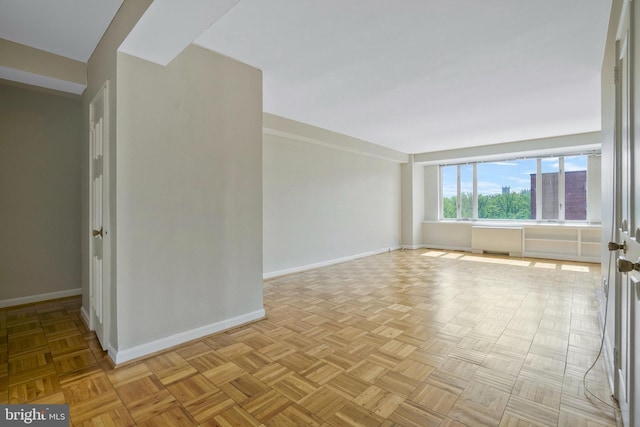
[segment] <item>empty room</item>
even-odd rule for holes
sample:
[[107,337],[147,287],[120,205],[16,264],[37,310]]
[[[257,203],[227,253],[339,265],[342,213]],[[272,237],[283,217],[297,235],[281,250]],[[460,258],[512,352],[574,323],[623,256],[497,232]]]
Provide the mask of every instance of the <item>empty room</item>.
[[640,426],[638,357],[640,289],[640,154],[635,141],[637,10],[631,0],[549,0],[525,3],[506,0],[435,2],[244,0],[59,0],[0,1],[0,424],[155,426]]

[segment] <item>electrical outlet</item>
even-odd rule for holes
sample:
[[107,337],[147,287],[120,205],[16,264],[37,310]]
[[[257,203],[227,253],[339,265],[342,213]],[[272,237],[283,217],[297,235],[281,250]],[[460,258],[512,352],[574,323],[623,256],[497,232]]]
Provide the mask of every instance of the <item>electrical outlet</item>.
[[605,295],[606,296],[607,296],[609,291],[609,283],[607,279],[608,278],[603,278],[602,283],[603,291]]

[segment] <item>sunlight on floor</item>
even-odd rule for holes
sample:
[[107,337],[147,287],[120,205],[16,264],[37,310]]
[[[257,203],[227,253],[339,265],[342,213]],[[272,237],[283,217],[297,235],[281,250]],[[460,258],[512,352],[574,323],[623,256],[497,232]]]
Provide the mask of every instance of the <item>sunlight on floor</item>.
[[457,259],[461,257],[463,257],[464,254],[460,253],[448,253],[444,255],[443,254],[442,258],[453,259]]
[[463,260],[493,264],[512,265],[525,267],[530,266],[531,262],[527,261],[514,260],[510,259],[502,258],[496,258],[481,256],[465,256],[461,258]]
[[538,268],[547,269],[556,269],[557,265],[558,264],[552,263],[540,262],[536,262],[534,266],[534,267]]
[[561,265],[561,269],[565,271],[585,272],[589,272],[590,271],[589,267],[585,266],[571,265]]
[[434,257],[439,257],[444,255],[448,253],[447,252],[435,251],[430,251],[421,255],[421,256]]
[[513,265],[511,266],[531,267],[551,270],[560,269],[565,271],[586,272],[590,272],[590,268],[588,266],[580,265],[575,265],[555,263],[556,262],[525,261],[521,259],[516,259],[500,257],[493,257],[489,255],[470,255],[460,252],[449,252],[445,251],[431,250],[420,255],[422,256],[434,258],[453,259],[492,264]]

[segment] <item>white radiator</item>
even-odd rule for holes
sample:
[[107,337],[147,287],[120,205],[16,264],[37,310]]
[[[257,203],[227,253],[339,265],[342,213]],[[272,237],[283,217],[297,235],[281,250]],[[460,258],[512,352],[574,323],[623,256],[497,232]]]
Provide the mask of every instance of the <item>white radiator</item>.
[[507,253],[516,256],[521,256],[523,244],[523,232],[521,227],[502,227],[480,226],[473,226],[471,230],[471,237],[472,251],[476,253],[490,252],[493,253]]

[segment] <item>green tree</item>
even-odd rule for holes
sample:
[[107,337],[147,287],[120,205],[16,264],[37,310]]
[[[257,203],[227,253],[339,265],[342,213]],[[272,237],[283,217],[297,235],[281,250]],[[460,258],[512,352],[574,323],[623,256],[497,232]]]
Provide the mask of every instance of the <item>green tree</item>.
[[457,196],[452,196],[447,198],[443,198],[443,218],[451,219],[455,219],[457,216]]
[[[530,190],[523,190],[519,192],[511,192],[499,194],[484,195],[482,194],[478,195],[478,219],[531,219],[531,194]],[[457,196],[452,196],[447,198],[443,198],[443,218],[454,219],[457,217]],[[473,212],[473,200],[472,193],[461,193],[461,214],[462,218],[472,218]]]
[[531,195],[529,190],[523,190],[519,192],[511,192],[499,194],[485,195],[479,195],[478,200],[478,217],[482,219],[529,219],[531,212]]
[[470,192],[462,192],[460,196],[461,202],[461,217],[466,219],[467,218],[473,218],[473,194]]

